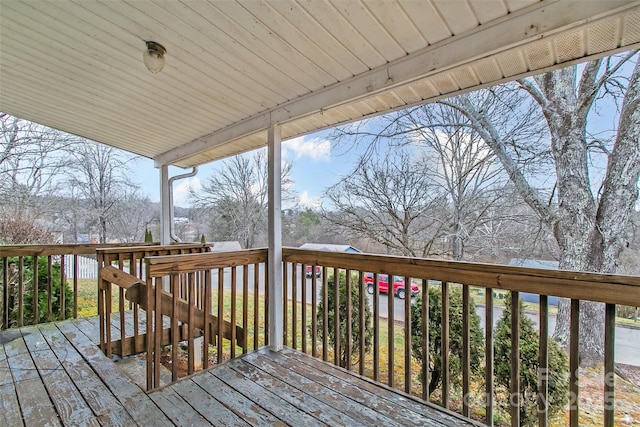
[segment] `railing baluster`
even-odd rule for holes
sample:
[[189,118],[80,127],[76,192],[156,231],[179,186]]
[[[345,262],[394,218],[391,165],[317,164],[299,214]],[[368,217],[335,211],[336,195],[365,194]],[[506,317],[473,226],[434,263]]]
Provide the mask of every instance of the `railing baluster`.
[[[24,257],[19,255],[18,260],[18,326],[21,327],[24,325]],[[74,293],[74,297],[77,293],[77,289]]]
[[351,350],[353,341],[352,334],[352,300],[351,296],[352,292],[351,273],[351,270],[346,270],[346,298],[345,302],[346,306],[346,347],[345,349],[346,367],[347,370],[351,370],[352,366],[352,357]]
[[172,366],[171,370],[172,374],[172,381],[177,381],[178,377],[178,372],[177,370],[178,364],[173,361],[178,360],[179,335],[178,330],[178,318],[177,314],[178,310],[179,288],[179,274],[172,274],[170,277],[170,291],[172,294],[172,315],[170,320],[171,324],[171,343],[172,347],[171,350]]
[[422,351],[422,370],[421,374],[422,384],[422,398],[427,401],[430,393],[428,380],[429,366],[429,307],[429,281],[426,279],[422,279],[422,301],[421,312],[422,314],[421,325],[422,343],[421,341]]
[[[242,315],[243,339],[244,345],[242,349],[242,354],[246,354],[248,346],[248,276],[249,264],[243,266],[243,277],[242,281],[243,285],[242,298]],[[205,275],[205,287],[206,285],[206,279],[207,275]],[[258,332],[255,330],[254,334]],[[205,300],[206,302],[206,295]]]
[[571,427],[579,427],[579,385],[578,381],[579,357],[579,329],[580,307],[580,300],[575,299],[571,299],[570,316],[570,340],[569,345],[570,349],[569,360],[570,377],[569,388],[569,403],[570,407],[569,420]]
[[311,335],[312,355],[314,357],[318,357],[317,350],[317,290],[317,280],[316,271],[317,267],[314,263],[311,278],[312,284],[311,288],[312,296],[311,319],[311,327],[312,331]]
[[[2,329],[6,329],[9,328],[10,312],[9,302],[10,300],[9,296],[10,296],[9,276],[8,267],[9,269],[8,257],[3,257],[2,261],[3,275],[3,312]],[[35,298],[34,301],[38,301]]]
[[237,273],[236,266],[232,266],[231,269],[231,323],[232,327],[231,334],[231,343],[230,347],[231,351],[230,359],[234,359],[236,355],[236,329],[235,327],[237,319],[236,309],[237,303]]
[[66,256],[62,255],[60,261],[60,286],[59,293],[60,291],[59,299],[60,303],[59,312],[59,318],[62,320],[66,319],[66,301],[65,288],[66,290],[65,281],[65,257]]
[[[121,354],[123,357],[126,353],[124,347],[126,337],[125,328],[125,305],[124,290],[122,287],[118,287],[119,295],[119,312],[120,334],[120,348]],[[118,263],[120,271],[124,271],[124,254],[119,254],[118,259]],[[155,310],[160,311],[157,305]]]
[[512,427],[519,427],[520,423],[520,406],[522,403],[520,397],[520,335],[520,317],[519,292],[513,291],[511,293],[511,353],[510,362],[511,366],[510,389],[510,400],[511,404],[510,411]]
[[442,346],[441,351],[442,387],[441,403],[444,408],[449,408],[449,282],[441,282],[441,292],[442,304],[441,311],[441,342]]
[[288,301],[288,291],[289,263],[283,262],[283,318],[283,342],[285,346],[288,345],[289,339],[289,324]]
[[[52,305],[53,297],[53,280],[52,261],[52,257],[50,254],[47,258],[47,314],[46,321],[49,322],[51,321],[53,314],[53,309]],[[36,270],[37,273],[37,267]]]
[[[74,271],[73,286],[74,293],[73,298],[73,317],[77,319],[78,313],[78,278],[79,274],[78,255],[74,254],[73,257],[73,266],[74,264],[73,271]],[[143,276],[138,276],[141,277]]]
[[615,376],[614,372],[615,366],[615,326],[616,304],[605,304],[604,356],[604,427],[614,427],[615,402]]
[[470,358],[470,290],[468,285],[463,284],[462,287],[462,364],[462,403],[463,401],[462,414],[468,418],[470,415],[470,395],[470,373],[471,369]]
[[340,367],[340,350],[341,352],[340,343],[340,316],[339,309],[340,305],[339,288],[339,272],[338,268],[334,267],[333,269],[334,285],[333,289],[334,295],[334,303],[333,307],[334,317],[334,364]]
[[265,285],[264,288],[265,297],[264,300],[264,321],[265,325],[264,330],[264,344],[265,346],[269,345],[269,331],[270,327],[269,312],[269,283],[268,276],[269,278],[268,269],[268,262],[263,262],[264,270],[263,281]]
[[[154,337],[154,320],[153,311],[151,305],[151,301],[154,300],[154,294],[153,289],[155,280],[149,274],[149,267],[147,264],[146,275],[146,287],[147,299],[146,322],[146,356],[147,378],[147,390],[152,390],[154,387],[154,372],[153,368],[154,360]],[[111,303],[110,301],[111,289],[107,294],[109,300],[105,307],[110,307]],[[108,315],[106,325],[110,324]],[[108,283],[110,288],[111,283]],[[106,263],[108,266],[110,263]]]
[[224,303],[224,268],[218,268],[218,290],[217,313],[218,318],[217,321],[218,332],[217,343],[217,364],[221,364],[223,361],[223,323],[224,309],[223,311]]
[[395,324],[394,301],[395,294],[394,293],[394,278],[391,274],[387,274],[387,303],[388,307],[387,314],[387,328],[388,332],[387,341],[387,346],[388,364],[387,368],[388,372],[388,383],[389,387],[394,387],[394,369],[395,365],[394,354],[394,328]]
[[[204,302],[203,306],[204,314],[204,319],[203,350],[203,368],[207,369],[209,365],[209,345],[213,339],[211,335],[211,321],[212,291],[212,271],[208,269],[204,271]],[[246,332],[246,325],[245,328],[245,350],[247,345]]]
[[365,364],[365,359],[366,345],[365,339],[366,334],[365,311],[366,310],[365,305],[366,304],[364,275],[362,271],[358,271],[358,279],[359,319],[359,374],[364,376]]
[[[259,308],[259,298],[260,292],[259,287],[260,277],[259,273],[260,267],[260,263],[254,263],[254,278],[253,276],[254,284],[254,323],[253,328],[254,332],[253,343],[253,351],[257,350],[259,347]],[[265,284],[265,290],[266,288],[266,282]]]
[[292,314],[291,318],[292,340],[292,348],[297,350],[297,337],[298,315],[297,309],[298,303],[297,293],[298,277],[297,270],[298,272],[298,264],[296,263],[291,264],[292,270],[292,277],[291,294]]
[[538,426],[543,427],[548,425],[548,380],[549,376],[548,349],[549,328],[548,305],[548,295],[540,295],[539,302],[539,350],[538,373],[538,395],[537,399],[538,411]]
[[306,308],[307,304],[306,300],[307,296],[306,287],[306,268],[304,264],[302,264],[302,268],[300,276],[301,278],[301,342],[301,348],[302,352],[306,353],[308,352],[307,343],[307,312]]
[[187,322],[188,328],[188,374],[190,375],[195,372],[195,330],[194,326],[195,320],[196,297],[195,286],[195,273],[191,272],[184,276],[187,281],[188,291],[188,318]]
[[163,327],[163,319],[161,307],[162,307],[162,294],[164,283],[162,279],[156,280],[155,287],[155,293],[154,316],[155,323],[154,330],[154,356],[153,360],[154,368],[154,389],[160,386],[161,351]]
[[322,324],[323,328],[322,349],[322,359],[327,362],[328,358],[328,329],[328,287],[328,268],[325,266],[323,266],[323,282],[322,291],[323,313],[322,312],[323,320]]
[[373,342],[373,377],[374,381],[379,381],[379,351],[380,339],[379,335],[380,329],[379,287],[379,281],[380,279],[378,273],[373,273],[373,280],[373,318],[374,323],[373,325],[374,333]]
[[33,274],[32,280],[33,284],[33,301],[32,305],[33,319],[33,324],[39,323],[39,295],[38,264],[38,256],[34,254],[33,258],[33,266],[32,271],[33,269],[32,275]]
[[494,404],[493,399],[494,389],[493,382],[494,360],[494,345],[493,322],[494,317],[493,300],[493,288],[485,288],[485,297],[485,424],[489,426],[493,426],[493,422]]
[[404,309],[405,313],[404,320],[404,354],[405,376],[404,380],[406,393],[411,393],[411,388],[412,371],[411,368],[411,339],[412,335],[411,314],[411,307],[412,285],[410,277],[404,276],[405,284],[405,292]]

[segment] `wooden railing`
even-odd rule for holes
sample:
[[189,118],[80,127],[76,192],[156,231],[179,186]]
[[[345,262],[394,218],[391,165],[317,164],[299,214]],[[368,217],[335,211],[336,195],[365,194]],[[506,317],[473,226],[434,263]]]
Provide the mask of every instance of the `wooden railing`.
[[[198,370],[208,368],[211,362],[218,363],[267,344],[268,317],[266,299],[266,275],[265,264],[267,251],[263,249],[218,253],[196,253],[198,248],[183,248],[183,254],[177,254],[174,246],[147,253],[138,252],[135,256],[123,256],[121,251],[101,251],[104,259],[100,280],[102,296],[100,300],[101,346],[105,354],[124,356],[146,352],[147,370],[147,390],[152,390]],[[110,307],[118,306],[116,316],[119,322],[119,331],[111,331],[110,322],[113,316]],[[168,358],[170,362],[171,380],[162,380],[163,361]],[[136,276],[124,271],[126,265],[137,265]],[[210,360],[210,352],[215,347],[215,359]],[[187,366],[184,372],[179,371],[180,362]],[[143,317],[138,314],[140,309],[145,310]],[[165,254],[160,254],[164,250],[170,250]],[[183,355],[181,347],[186,349]]]
[[[68,244],[66,245],[0,245],[0,290],[2,297],[0,304],[0,328],[20,327],[26,325],[78,317],[78,282],[81,277],[79,271],[80,257],[85,255],[94,259],[98,248],[120,246],[112,244]],[[94,269],[97,275],[97,263]],[[141,243],[135,245],[151,245]],[[34,276],[33,271],[39,271]],[[39,302],[34,305],[34,300]],[[39,266],[36,270],[33,266]]]
[[[139,304],[125,301],[125,291],[136,278],[143,282],[146,280],[146,274],[144,258],[151,256],[209,252],[209,247],[202,244],[182,244],[165,246],[132,246],[114,247],[97,249],[97,257],[100,276],[98,282],[98,291],[97,300],[100,323],[100,346],[107,356],[111,357],[114,351],[122,357],[141,352],[143,347],[144,331],[145,325],[140,324]],[[119,324],[119,330],[112,334],[112,312],[118,313],[116,317]],[[106,267],[114,267],[124,273],[118,276],[112,273],[112,269],[104,271]],[[113,338],[119,331],[119,339]],[[112,282],[121,285],[113,287]],[[125,280],[121,284],[118,280]]]
[[[510,396],[496,397],[494,374],[494,293],[499,290],[508,291],[512,301],[518,301],[521,292],[540,294],[538,318],[539,344],[537,365],[538,373],[538,423],[542,426],[548,425],[549,354],[549,295],[571,299],[571,325],[569,349],[569,423],[577,427],[579,418],[578,357],[578,325],[580,301],[605,302],[604,394],[601,398],[603,403],[603,424],[614,426],[614,381],[615,305],[640,306],[640,277],[544,270],[484,264],[359,254],[336,253],[285,248],[283,252],[284,272],[284,344],[353,370],[394,387],[401,383],[407,393],[416,392],[411,388],[419,383],[419,393],[426,401],[430,395],[427,374],[430,361],[428,328],[429,288],[438,288],[441,296],[440,355],[442,378],[439,394],[441,407],[450,408],[452,384],[449,347],[452,337],[450,294],[456,288],[462,293],[461,404],[459,410],[465,416],[484,412],[485,424],[493,425],[497,399],[504,399]],[[485,315],[484,334],[484,399],[478,403],[466,398],[472,394],[471,365],[470,299],[472,291],[484,294]],[[405,299],[397,303],[393,291],[381,296],[377,284],[396,275],[408,287],[410,283],[417,283],[422,293],[420,346],[422,358],[417,362],[423,373],[419,379],[412,365],[412,302],[407,290]],[[511,304],[510,393],[514,401],[510,408],[511,426],[520,425],[520,311],[520,304]],[[356,295],[340,304],[338,287],[330,286],[340,274],[344,275],[345,295]],[[365,322],[373,323],[373,344],[369,355],[365,350],[367,326]],[[397,345],[402,346],[402,360],[395,359]],[[365,307],[371,305],[372,316],[367,319]],[[371,298],[366,297],[364,290],[371,285]],[[322,269],[320,277],[314,275],[318,266]],[[344,304],[346,311],[333,310]],[[351,319],[352,312],[356,312],[359,318]],[[347,319],[339,319],[341,311]],[[380,308],[386,302],[386,311]]]

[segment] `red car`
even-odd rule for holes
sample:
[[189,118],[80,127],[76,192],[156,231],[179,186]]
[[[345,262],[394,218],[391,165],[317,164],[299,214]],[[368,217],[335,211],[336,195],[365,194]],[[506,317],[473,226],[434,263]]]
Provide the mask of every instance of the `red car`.
[[[405,299],[405,282],[403,277],[397,276],[393,276],[393,291],[394,295],[401,299]],[[387,293],[389,288],[388,279],[388,275],[384,274],[378,274],[379,293]],[[370,294],[374,294],[374,273],[366,273],[364,281],[367,286],[367,292]],[[411,282],[411,298],[420,293],[418,286]]]
[[[312,277],[313,275],[312,270],[313,272],[313,266],[311,265],[306,265],[305,268],[305,273],[308,278]],[[315,274],[317,278],[321,276],[322,268],[321,266],[316,266]]]

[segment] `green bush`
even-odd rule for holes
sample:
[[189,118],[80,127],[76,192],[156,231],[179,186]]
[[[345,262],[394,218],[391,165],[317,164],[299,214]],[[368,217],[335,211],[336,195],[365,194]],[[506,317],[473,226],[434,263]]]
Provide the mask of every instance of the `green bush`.
[[[340,367],[347,367],[347,297],[346,274],[342,269],[339,273],[339,325]],[[360,354],[360,313],[359,300],[362,287],[359,283],[357,275],[351,275],[351,329],[352,333],[351,352],[352,357],[365,357]],[[335,347],[336,340],[334,322],[336,305],[334,287],[335,280],[333,275],[329,275],[327,279],[328,290],[327,305],[327,324],[328,328],[327,340],[328,344]],[[365,354],[371,350],[373,339],[372,315],[369,303],[365,300],[364,320],[365,330],[363,335]],[[324,305],[322,298],[318,304],[317,321],[318,339],[322,340],[324,336],[324,321],[323,315]]]
[[[442,344],[441,330],[442,322],[442,294],[440,286],[428,288],[429,301],[429,322],[428,326],[429,342],[429,355],[428,372],[429,391],[430,395],[440,386],[442,378],[441,358]],[[452,381],[461,382],[462,372],[462,293],[459,286],[449,286],[449,375]],[[480,324],[480,319],[475,310],[475,304],[470,298],[470,363],[471,369],[474,374],[480,373],[484,347],[483,334]],[[422,336],[422,295],[417,297],[411,308],[411,324],[412,356],[421,362],[423,357]]]
[[[520,401],[520,423],[523,427],[536,425],[537,417],[538,375],[548,375],[548,414],[552,415],[558,412],[566,403],[568,399],[568,362],[567,355],[552,338],[548,343],[548,360],[549,366],[548,373],[538,372],[539,336],[533,321],[524,314],[523,302],[519,299],[520,311]],[[507,294],[505,301],[505,309],[502,316],[497,323],[494,342],[494,379],[496,386],[496,392],[501,396],[510,396],[510,389],[511,375],[510,371],[511,341],[511,294]],[[508,413],[510,409],[510,402],[516,403],[519,399],[514,398],[498,398],[498,404],[502,410]]]
[[[38,295],[37,299],[38,309],[38,316],[34,319],[33,258],[27,256],[24,260],[23,281],[23,306],[24,324],[33,324],[59,320],[72,317],[73,311],[73,293],[66,281],[64,285],[65,303],[65,311],[63,316],[60,315],[61,300],[60,296],[61,284],[61,267],[59,262],[53,262],[51,268],[51,318],[48,317],[49,295],[49,284],[48,261],[47,257],[38,257]],[[17,258],[13,259],[9,258],[9,287],[12,291],[9,297],[10,321],[10,328],[18,325],[19,310],[18,285]]]

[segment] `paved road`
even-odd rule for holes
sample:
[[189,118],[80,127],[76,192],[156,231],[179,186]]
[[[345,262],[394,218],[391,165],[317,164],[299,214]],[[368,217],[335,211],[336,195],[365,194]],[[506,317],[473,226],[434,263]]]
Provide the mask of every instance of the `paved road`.
[[[638,366],[640,366],[640,329],[635,329],[617,326],[616,329],[616,362]],[[394,319],[398,322],[404,322],[404,307],[405,301],[398,298],[394,298]],[[384,318],[388,318],[388,294],[381,294],[379,300],[380,316]],[[312,297],[312,278],[304,278],[306,289],[306,295],[307,303],[311,305]],[[297,300],[301,300],[302,296],[302,285],[301,280],[303,275],[299,267],[298,270]],[[238,267],[237,272],[237,282],[238,290],[242,290],[242,267]],[[484,306],[477,306],[476,311],[481,319],[481,325],[484,325],[484,318],[485,310]],[[501,316],[503,309],[500,307],[494,307],[494,325]],[[225,289],[231,289],[230,271],[225,272]],[[264,292],[263,270],[263,266],[260,266],[260,278],[259,286],[260,292]],[[555,325],[555,316],[550,315],[549,322],[549,331],[553,332]],[[253,266],[249,266],[250,289],[253,289],[252,283],[254,271]],[[316,289],[319,296],[321,290],[322,278],[316,278]],[[291,271],[289,271],[288,280],[290,289],[293,281]],[[537,323],[537,317],[535,314],[527,313],[528,316]],[[371,295],[369,298],[369,304],[371,308],[373,303]],[[213,283],[217,283],[217,278],[214,274]]]

